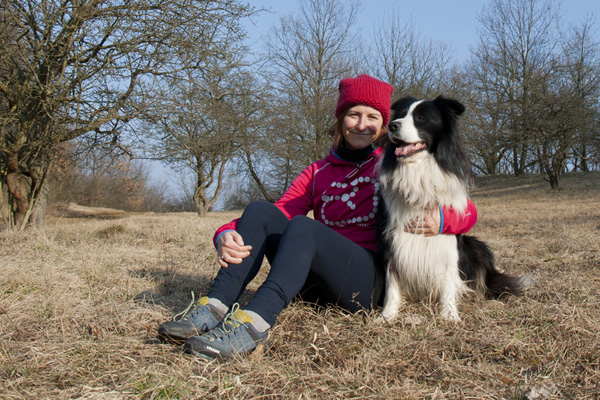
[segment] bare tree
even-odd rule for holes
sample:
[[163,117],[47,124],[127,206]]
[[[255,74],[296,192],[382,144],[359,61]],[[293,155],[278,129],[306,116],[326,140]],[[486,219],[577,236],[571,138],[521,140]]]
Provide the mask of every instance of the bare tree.
[[509,146],[508,154],[512,161],[512,169],[515,175],[522,175],[528,167],[534,164],[535,160],[531,153],[531,136],[537,116],[534,111],[532,91],[540,87],[536,80],[543,81],[551,75],[557,43],[556,32],[559,13],[558,5],[550,0],[494,0],[485,7],[479,17],[482,27],[480,33],[480,44],[473,54],[475,64],[479,64],[479,70],[485,69],[487,73],[478,75],[478,85],[488,91],[488,102],[493,96],[495,104],[503,109],[505,114]]
[[471,134],[471,143],[485,165],[488,173],[494,171],[493,164],[500,165],[504,156],[510,159],[512,172],[518,176],[526,171],[541,171],[553,188],[558,188],[561,174],[568,170],[570,164],[584,170],[597,133],[599,82],[599,61],[598,44],[592,40],[593,23],[590,18],[578,26],[567,30],[561,26],[559,4],[546,0],[493,0],[480,16],[483,26],[480,44],[474,52],[468,75],[476,96],[480,134]]
[[540,88],[533,92],[536,106],[535,111],[538,116],[533,134],[538,164],[552,188],[558,188],[561,174],[566,171],[569,161],[574,159],[574,152],[583,145],[590,144],[589,133],[594,131],[593,117],[597,109],[600,83],[598,74],[599,58],[593,50],[598,48],[598,44],[592,41],[589,34],[591,26],[588,20],[580,26],[573,28],[569,39],[565,42],[562,54],[558,57],[551,76],[540,82]]
[[130,211],[141,211],[146,199],[149,179],[149,171],[140,160],[132,160],[127,156],[114,157],[105,153],[98,149],[90,149],[85,158],[78,157],[71,178],[72,179],[70,188],[72,197],[78,204],[95,207],[107,207]]
[[465,138],[465,144],[469,152],[473,170],[478,174],[495,175],[506,171],[503,168],[503,161],[508,150],[506,140],[508,130],[506,125],[507,121],[503,116],[501,109],[493,98],[485,97],[485,93],[482,93],[482,97],[477,98],[470,102],[470,108],[465,119],[463,119]]
[[393,7],[374,30],[371,38],[366,49],[367,54],[364,58],[372,74],[390,83],[395,89],[395,97],[410,95],[419,98],[428,98],[439,94],[448,92],[451,52],[448,46],[442,43],[436,43],[429,39],[417,30],[413,19],[404,20],[402,12],[397,7]]
[[507,103],[507,98],[499,95],[498,91],[504,86],[505,77],[497,72],[489,58],[494,58],[482,47],[475,55],[467,68],[464,84],[469,88],[470,96],[470,104],[469,111],[463,121],[466,125],[465,134],[465,143],[470,154],[473,167],[476,172],[489,175],[512,171],[511,165],[507,170],[502,166],[506,160],[506,154],[510,152],[510,144],[507,139],[510,135],[510,108]]
[[146,95],[155,78],[168,77],[179,71],[197,68],[203,59],[220,51],[232,36],[243,34],[239,20],[253,13],[251,8],[236,0],[78,0],[33,2],[22,0],[3,0],[0,10],[0,111],[0,180],[7,185],[12,211],[12,223],[22,227],[28,223],[45,186],[45,180],[51,165],[51,154],[57,144],[88,135],[96,141],[117,145],[122,126],[145,111]]
[[595,22],[592,17],[588,17],[570,30],[570,34],[564,44],[563,53],[566,77],[565,78],[567,86],[571,88],[571,94],[577,123],[572,151],[572,162],[575,170],[590,171],[591,162],[595,157],[596,161],[600,153],[598,146],[598,140],[600,136],[600,127],[598,123],[600,112],[600,43],[594,39],[596,31]]
[[329,131],[334,122],[333,113],[337,97],[337,91],[339,80],[351,72],[357,56],[358,38],[353,38],[352,33],[356,24],[358,4],[355,0],[348,1],[336,0],[302,0],[300,9],[296,14],[282,18],[279,24],[272,32],[266,44],[269,60],[269,65],[274,74],[273,85],[277,95],[277,105],[273,110],[273,138],[280,139],[277,153],[284,164],[281,169],[288,176],[295,176],[300,168],[325,155],[330,147]]
[[538,166],[543,173],[553,189],[558,189],[560,177],[565,170],[570,151],[574,143],[578,116],[576,110],[577,106],[573,105],[572,88],[565,83],[564,75],[559,72],[557,66],[557,71],[543,82],[539,79],[540,86],[531,92],[532,102],[532,110],[538,117],[531,126],[532,151],[536,158]]
[[[149,130],[156,140],[152,150],[154,159],[160,159],[183,171],[191,171],[195,178],[193,198],[199,216],[205,216],[210,207],[216,202],[221,191],[228,162],[243,153],[244,145],[251,140],[253,114],[259,109],[252,102],[255,96],[252,85],[253,80],[251,74],[243,68],[241,59],[243,46],[237,51],[231,50],[234,46],[230,45],[227,53],[223,53],[202,67],[199,74],[191,70],[184,79],[173,80],[160,95],[161,102],[152,113],[153,127]],[[168,94],[170,99],[166,100]]]

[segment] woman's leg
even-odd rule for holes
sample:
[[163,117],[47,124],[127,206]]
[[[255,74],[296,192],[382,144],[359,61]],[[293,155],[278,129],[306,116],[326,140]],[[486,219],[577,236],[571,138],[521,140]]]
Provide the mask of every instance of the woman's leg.
[[246,245],[251,245],[252,249],[249,256],[239,264],[231,264],[226,268],[221,268],[218,273],[209,292],[207,297],[219,299],[225,306],[229,307],[236,302],[246,287],[255,277],[260,269],[265,253],[270,262],[277,250],[279,241],[289,220],[274,204],[266,202],[255,202],[248,205],[237,225],[236,230],[242,237]]
[[281,311],[296,295],[303,286],[309,274],[329,300],[353,312],[379,303],[379,290],[383,285],[383,280],[378,279],[380,263],[374,253],[364,249],[321,223],[305,217],[295,217],[288,224],[280,238],[275,256],[271,263],[271,270],[266,280],[243,311],[235,305],[219,326],[203,335],[190,337],[183,346],[186,351],[203,356],[227,358],[253,351],[259,345],[266,342],[268,337],[268,328],[274,324],[277,316]]
[[255,277],[260,268],[265,252],[269,258],[275,253],[279,239],[289,220],[281,211],[271,203],[261,202],[250,204],[246,209],[236,228],[246,243],[253,246],[250,256],[243,260],[242,264],[231,264],[227,267],[220,270],[208,295],[199,299],[198,303],[191,309],[185,311],[179,319],[162,323],[158,330],[159,336],[171,341],[179,342],[212,329],[218,325],[233,303],[235,303],[248,283]]
[[383,267],[377,256],[372,252],[361,247],[319,222],[306,217],[295,217],[290,221],[281,238],[277,252],[271,264],[271,270],[266,280],[244,309],[259,314],[269,325],[273,325],[277,316],[301,290],[308,277],[317,286],[325,301],[336,304],[352,312],[370,308],[379,302],[379,298],[383,287]]

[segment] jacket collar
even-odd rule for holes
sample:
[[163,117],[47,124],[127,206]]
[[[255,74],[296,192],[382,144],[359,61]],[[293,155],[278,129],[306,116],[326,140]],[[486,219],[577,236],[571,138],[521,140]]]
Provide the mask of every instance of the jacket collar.
[[[332,146],[329,153],[325,159],[333,164],[348,164],[355,165],[358,163],[354,162],[345,160],[338,155]],[[368,161],[369,161],[373,158],[378,156],[382,154],[383,150],[381,147],[377,147],[362,161],[357,164],[361,164]]]

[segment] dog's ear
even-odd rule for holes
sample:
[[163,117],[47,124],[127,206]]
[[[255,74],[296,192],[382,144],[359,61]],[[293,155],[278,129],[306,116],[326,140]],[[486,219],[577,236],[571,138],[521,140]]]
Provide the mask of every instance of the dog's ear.
[[465,110],[464,105],[458,101],[454,99],[444,97],[444,96],[440,95],[433,101],[439,109],[447,111],[455,116],[460,116]]

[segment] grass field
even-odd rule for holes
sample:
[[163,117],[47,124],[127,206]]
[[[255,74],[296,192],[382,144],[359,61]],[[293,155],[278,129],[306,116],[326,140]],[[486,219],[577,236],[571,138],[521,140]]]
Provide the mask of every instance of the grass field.
[[67,208],[49,217],[44,231],[0,231],[0,399],[244,399],[267,398],[300,399],[600,399],[600,173],[564,176],[561,191],[552,191],[540,177],[498,177],[481,180],[471,194],[480,214],[472,233],[488,243],[496,255],[499,268],[513,274],[533,276],[536,281],[522,297],[513,297],[501,302],[469,297],[459,307],[463,324],[447,323],[439,318],[435,305],[413,304],[403,309],[398,322],[390,326],[374,325],[375,312],[350,315],[333,308],[318,310],[295,303],[282,313],[271,335],[271,350],[228,362],[207,361],[182,353],[177,346],[160,343],[155,337],[157,326],[189,303],[191,290],[199,295],[206,291],[219,266],[210,240],[215,229],[240,213],[212,213],[202,220],[193,214],[129,214],[103,209]]

